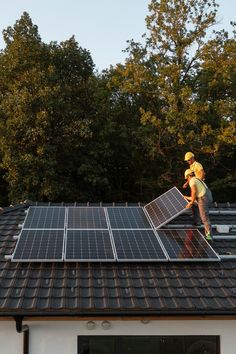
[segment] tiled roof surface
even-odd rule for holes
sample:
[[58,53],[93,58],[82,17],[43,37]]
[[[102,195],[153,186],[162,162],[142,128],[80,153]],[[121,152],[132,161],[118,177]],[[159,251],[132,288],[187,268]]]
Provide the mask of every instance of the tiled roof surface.
[[[0,315],[28,314],[43,315],[56,314],[60,315],[107,314],[121,315],[144,314],[236,314],[236,259],[224,260],[220,262],[158,263],[83,263],[76,262],[48,263],[16,263],[5,259],[5,255],[12,255],[15,245],[14,235],[19,233],[19,226],[24,220],[26,206],[8,208],[0,217]],[[213,246],[219,253],[236,252],[236,241],[233,237],[236,231],[229,232],[233,240],[216,240]],[[213,215],[213,224],[221,224],[236,225],[235,214],[217,213]],[[190,216],[184,214],[171,222],[171,226],[175,224],[185,225],[190,222]],[[236,211],[236,207],[220,209],[221,210]]]

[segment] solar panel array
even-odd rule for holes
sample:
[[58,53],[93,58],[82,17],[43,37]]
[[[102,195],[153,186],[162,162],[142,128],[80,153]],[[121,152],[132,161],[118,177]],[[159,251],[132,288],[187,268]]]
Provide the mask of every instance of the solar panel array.
[[153,261],[190,261],[194,260],[207,261],[219,261],[218,256],[197,229],[191,230],[176,230],[160,229],[161,226],[184,210],[187,203],[178,189],[175,187],[144,207],[37,207],[30,207],[17,242],[16,247],[11,259],[15,261],[27,262],[58,261],[102,262]]

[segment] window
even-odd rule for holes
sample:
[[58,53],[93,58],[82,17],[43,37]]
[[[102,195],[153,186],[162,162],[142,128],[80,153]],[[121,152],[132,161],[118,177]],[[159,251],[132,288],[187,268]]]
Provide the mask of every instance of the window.
[[145,354],[143,353],[152,354],[159,354],[160,352],[160,340],[156,337],[140,337],[134,336],[132,337],[128,336],[126,337],[116,337],[118,342],[117,349],[119,350],[115,353],[130,354]]
[[99,336],[91,336],[93,337],[87,336],[89,337],[79,337],[79,349],[78,353],[83,354],[114,354],[116,353],[115,348],[115,344],[114,337],[105,336],[107,337]]
[[82,336],[78,338],[78,354],[143,354],[145,353],[152,354],[220,354],[219,336]]

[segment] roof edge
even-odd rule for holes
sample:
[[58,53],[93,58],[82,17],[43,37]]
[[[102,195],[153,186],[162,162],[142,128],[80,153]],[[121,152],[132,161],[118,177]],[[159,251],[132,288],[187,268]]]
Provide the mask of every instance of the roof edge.
[[236,310],[232,311],[218,311],[212,310],[214,311],[199,311],[195,312],[187,311],[181,311],[177,312],[173,311],[140,311],[135,312],[129,311],[119,311],[107,312],[103,311],[89,312],[81,311],[83,312],[51,312],[53,311],[47,312],[33,312],[28,311],[24,312],[23,311],[13,312],[0,312],[0,318],[20,316],[25,317],[92,317],[96,316],[103,317],[134,317],[134,318],[142,316],[149,317],[153,317],[157,316],[162,317],[174,316],[176,317],[187,316],[191,317],[212,316],[212,317],[219,316],[223,316],[236,317]]

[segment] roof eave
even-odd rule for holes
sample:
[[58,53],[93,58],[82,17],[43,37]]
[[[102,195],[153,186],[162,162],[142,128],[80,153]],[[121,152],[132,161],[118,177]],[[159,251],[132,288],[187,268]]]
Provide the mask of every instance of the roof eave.
[[173,316],[177,317],[188,316],[198,317],[205,316],[236,316],[236,310],[218,310],[184,311],[159,311],[155,310],[151,311],[106,311],[103,310],[99,311],[53,311],[12,311],[0,312],[0,317],[12,317],[16,316],[31,317],[97,317],[95,316],[102,317],[138,317],[142,316],[149,317],[164,317]]

